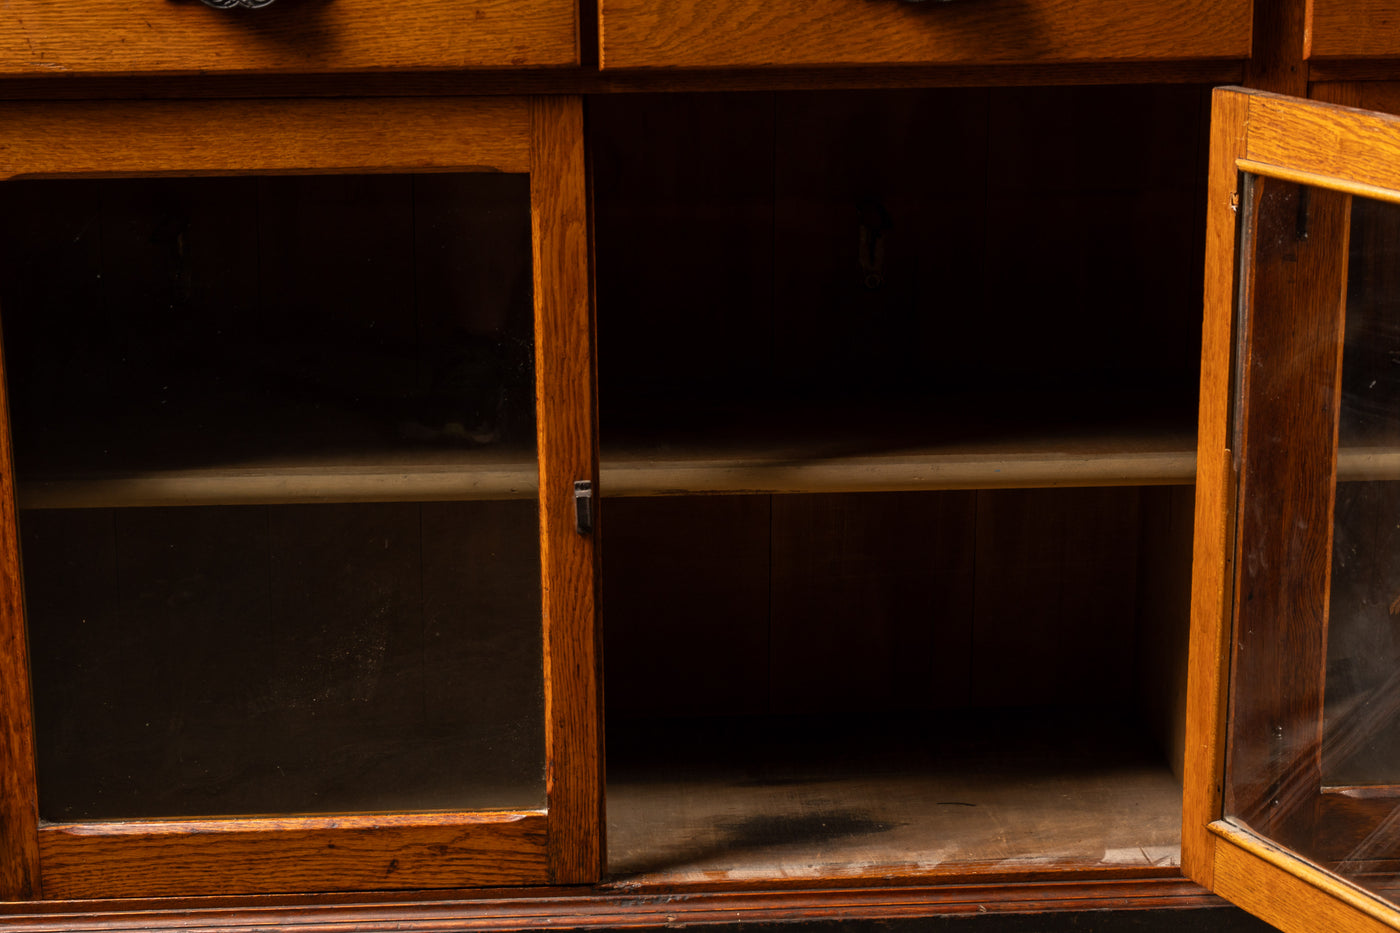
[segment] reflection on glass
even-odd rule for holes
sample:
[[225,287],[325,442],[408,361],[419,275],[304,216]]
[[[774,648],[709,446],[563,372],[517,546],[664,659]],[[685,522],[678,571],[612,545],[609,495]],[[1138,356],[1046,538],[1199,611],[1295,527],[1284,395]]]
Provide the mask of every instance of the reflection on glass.
[[[1245,358],[1246,400],[1241,416],[1244,488],[1241,523],[1241,578],[1237,618],[1233,723],[1226,814],[1332,870],[1394,899],[1400,870],[1400,206],[1257,178],[1246,188],[1250,225],[1245,251],[1250,263],[1243,289],[1251,346]],[[1272,677],[1258,658],[1277,657]],[[1281,426],[1274,436],[1265,430],[1271,416]],[[1254,608],[1279,598],[1267,614]],[[1289,309],[1286,295],[1306,296]]]
[[[522,175],[436,175],[25,182],[2,185],[4,272],[0,274],[17,465],[42,819],[56,820],[437,809],[532,808],[544,805],[544,740],[528,182]],[[414,498],[423,476],[463,494]]]

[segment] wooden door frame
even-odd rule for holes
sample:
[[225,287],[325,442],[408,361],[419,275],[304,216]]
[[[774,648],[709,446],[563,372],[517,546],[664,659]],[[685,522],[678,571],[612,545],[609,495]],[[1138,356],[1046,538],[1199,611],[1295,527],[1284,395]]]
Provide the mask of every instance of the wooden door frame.
[[[1250,285],[1240,255],[1243,173],[1388,201],[1400,202],[1400,118],[1228,87],[1215,92],[1209,177],[1206,275],[1183,821],[1183,869],[1187,876],[1289,933],[1319,930],[1388,930],[1400,927],[1400,913],[1380,898],[1248,830],[1223,820],[1233,629],[1240,575],[1237,533],[1241,521],[1241,440],[1246,426],[1235,424],[1238,384],[1247,379],[1236,305]],[[1318,681],[1316,693],[1304,700],[1317,722],[1316,753],[1321,749],[1321,680],[1326,653],[1324,648],[1303,662]],[[1322,797],[1320,773],[1303,776],[1299,790],[1314,802]],[[1331,474],[1335,480],[1335,450],[1322,451],[1332,459]],[[1338,298],[1338,314],[1344,310],[1344,290]],[[1318,287],[1335,290],[1336,281]],[[1335,445],[1335,410],[1331,430]]]
[[595,538],[575,531],[574,481],[597,480],[596,414],[582,103],[578,97],[54,102],[0,104],[0,179],[287,173],[497,171],[530,174],[543,605],[546,810],[41,824],[38,815],[32,719],[7,400],[0,378],[0,900],[439,888],[509,884],[570,884],[596,881],[602,873],[601,705],[596,617],[597,557]]

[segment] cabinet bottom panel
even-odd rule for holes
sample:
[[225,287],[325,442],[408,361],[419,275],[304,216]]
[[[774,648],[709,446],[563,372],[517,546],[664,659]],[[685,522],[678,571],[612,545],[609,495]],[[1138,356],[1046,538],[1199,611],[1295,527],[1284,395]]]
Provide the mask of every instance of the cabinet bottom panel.
[[1138,876],[1179,871],[1181,784],[1130,721],[1082,708],[982,712],[950,718],[873,717],[732,719],[658,723],[610,732],[608,860],[614,878],[646,884],[732,884],[758,881],[884,878],[902,875],[1021,875],[1070,871]]

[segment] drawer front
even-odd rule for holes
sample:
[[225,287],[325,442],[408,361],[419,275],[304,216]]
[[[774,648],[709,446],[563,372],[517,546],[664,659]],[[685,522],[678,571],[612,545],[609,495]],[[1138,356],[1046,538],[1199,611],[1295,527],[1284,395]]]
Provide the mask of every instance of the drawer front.
[[1400,57],[1400,0],[1313,0],[1309,4],[1306,55],[1317,58],[1377,58]]
[[422,69],[501,68],[570,65],[578,62],[576,2],[564,0],[282,0],[262,9],[216,10],[194,0],[86,0],[77,4],[48,0],[13,0],[0,5],[0,75],[49,74],[113,75],[147,73],[304,73]]
[[826,65],[1120,62],[1246,57],[1250,53],[1251,17],[1249,0],[955,0],[951,2],[892,0],[601,0],[602,58],[604,68],[816,66]]

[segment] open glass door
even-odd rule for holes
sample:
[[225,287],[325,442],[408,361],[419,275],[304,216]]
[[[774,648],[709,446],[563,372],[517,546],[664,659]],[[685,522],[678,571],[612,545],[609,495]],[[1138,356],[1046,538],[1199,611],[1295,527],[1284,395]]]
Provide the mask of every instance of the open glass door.
[[1398,929],[1400,905],[1400,119],[1234,89],[1218,90],[1214,104],[1193,612],[1183,865],[1192,877],[1285,931]]
[[0,899],[249,894],[588,882],[601,874],[601,788],[591,489],[597,475],[581,102],[572,98],[443,100],[128,102],[4,106],[0,120],[13,129],[0,151],[0,315],[6,338],[0,421]]

